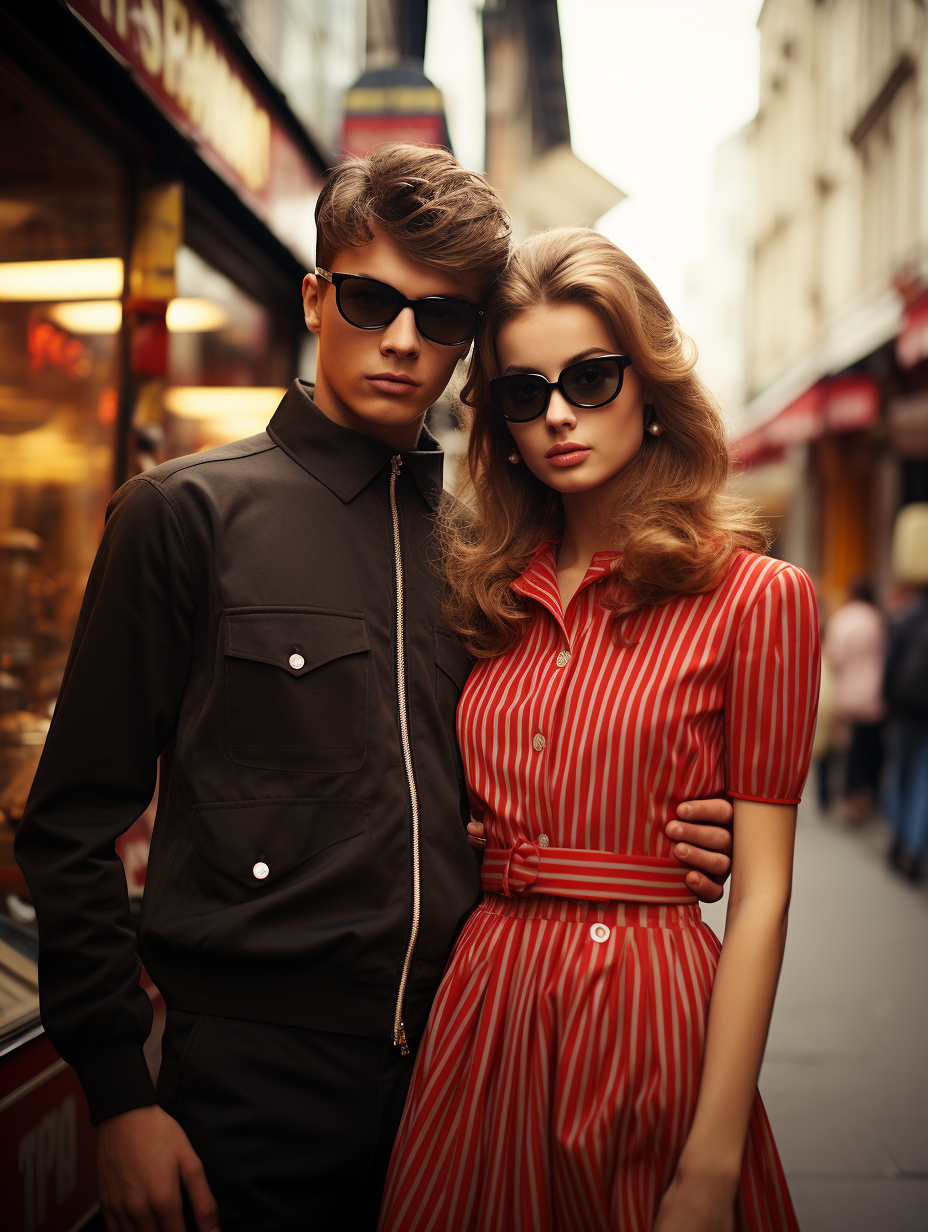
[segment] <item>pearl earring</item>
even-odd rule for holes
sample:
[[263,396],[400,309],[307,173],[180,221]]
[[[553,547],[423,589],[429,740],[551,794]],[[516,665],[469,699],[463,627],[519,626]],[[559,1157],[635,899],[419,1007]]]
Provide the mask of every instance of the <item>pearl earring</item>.
[[522,460],[520,455],[517,450],[515,450],[508,456],[508,460],[511,464],[515,465],[519,464]]
[[665,429],[657,422],[655,421],[648,426],[648,430],[652,435],[657,436],[661,435]]

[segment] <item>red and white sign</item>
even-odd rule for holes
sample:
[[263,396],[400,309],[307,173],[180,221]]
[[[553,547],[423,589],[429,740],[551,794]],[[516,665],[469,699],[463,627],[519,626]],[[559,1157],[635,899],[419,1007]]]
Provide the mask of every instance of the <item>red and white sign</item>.
[[827,382],[825,409],[828,430],[834,432],[854,431],[864,428],[879,420],[882,392],[879,382],[869,374],[855,374],[847,376],[834,378]]
[[90,1124],[86,1101],[74,1070],[60,1058],[45,1037],[41,1035],[0,1060],[0,1225],[9,1232],[68,1232],[94,1209],[97,1199],[95,1148],[96,1134]]
[[128,65],[138,83],[198,151],[201,156],[294,252],[312,259],[312,209],[322,180],[302,149],[275,116],[269,101],[226,43],[220,30],[195,0],[70,0],[69,7],[119,60]]

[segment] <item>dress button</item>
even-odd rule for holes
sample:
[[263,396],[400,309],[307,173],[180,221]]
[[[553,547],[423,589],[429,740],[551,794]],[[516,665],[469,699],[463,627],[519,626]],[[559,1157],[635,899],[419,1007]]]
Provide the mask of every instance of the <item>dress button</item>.
[[293,670],[299,670],[303,668],[305,661],[303,657],[300,654],[296,653],[289,657],[289,664]]
[[269,874],[269,866],[264,862],[259,860],[253,867],[252,871],[255,878],[259,880],[265,879]]
[[592,940],[597,943],[602,943],[608,940],[610,936],[610,928],[600,921],[592,925],[590,929],[590,935]]
[[545,848],[549,847],[549,837],[544,833],[538,834],[537,842],[540,847]]
[[566,666],[571,657],[570,651],[563,650],[557,655],[556,664],[559,668]]
[[536,752],[540,752],[544,750],[546,743],[545,738],[541,733],[537,733],[533,738],[532,745]]

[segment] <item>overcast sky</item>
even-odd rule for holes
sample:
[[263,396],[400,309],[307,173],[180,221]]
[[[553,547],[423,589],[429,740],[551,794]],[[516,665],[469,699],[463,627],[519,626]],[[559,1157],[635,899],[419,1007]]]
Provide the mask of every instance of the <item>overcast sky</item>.
[[656,282],[673,310],[685,321],[684,288],[686,266],[702,254],[705,245],[715,148],[757,113],[759,66],[758,0],[561,0],[559,7],[572,141],[574,152],[630,195],[599,222],[599,228],[633,256]]
[[[559,9],[572,142],[576,154],[628,193],[628,198],[602,219],[598,227],[632,255],[658,285],[670,305],[686,326],[684,288],[687,265],[703,255],[715,148],[751,118],[757,110],[759,33],[755,27],[762,0],[560,0]],[[431,0],[426,71],[444,91],[455,154],[469,166],[483,168],[482,48],[477,0]]]

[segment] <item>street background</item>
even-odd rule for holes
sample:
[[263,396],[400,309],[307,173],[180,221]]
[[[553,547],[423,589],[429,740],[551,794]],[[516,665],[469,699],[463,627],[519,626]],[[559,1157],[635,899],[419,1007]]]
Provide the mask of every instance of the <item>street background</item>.
[[[809,795],[800,809],[787,949],[760,1084],[803,1232],[922,1232],[928,1225],[928,1051],[925,1047],[925,1026],[928,1021],[928,984],[923,976],[928,938],[928,892],[901,884],[884,865],[885,834],[879,821],[852,832],[822,816]],[[704,917],[720,936],[724,929],[724,903],[703,909]]]
[[[789,942],[761,1084],[804,1232],[905,1232],[928,1229],[928,892],[924,886],[928,798],[911,787],[928,763],[928,715],[884,707],[880,689],[889,623],[918,615],[928,579],[928,11],[919,0],[245,0],[0,0],[0,865],[0,1191],[12,1197],[0,1220],[12,1232],[69,1232],[96,1218],[92,1134],[77,1079],[44,1038],[38,1014],[34,913],[11,847],[47,731],[108,498],[125,479],[168,459],[262,431],[288,383],[315,375],[314,341],[303,326],[298,286],[314,258],[313,206],[330,167],[392,138],[446,145],[503,194],[518,240],[545,226],[590,225],[611,237],[649,272],[699,351],[699,369],[727,418],[736,486],[767,511],[776,555],[808,570],[819,597],[827,660],[815,763],[801,811]],[[455,486],[465,442],[458,402],[463,365],[428,420],[447,452],[446,484]],[[132,902],[142,898],[154,807],[119,842]],[[154,987],[153,1062],[163,1005]],[[866,658],[867,688],[847,665]],[[705,912],[721,934],[725,904]]]

